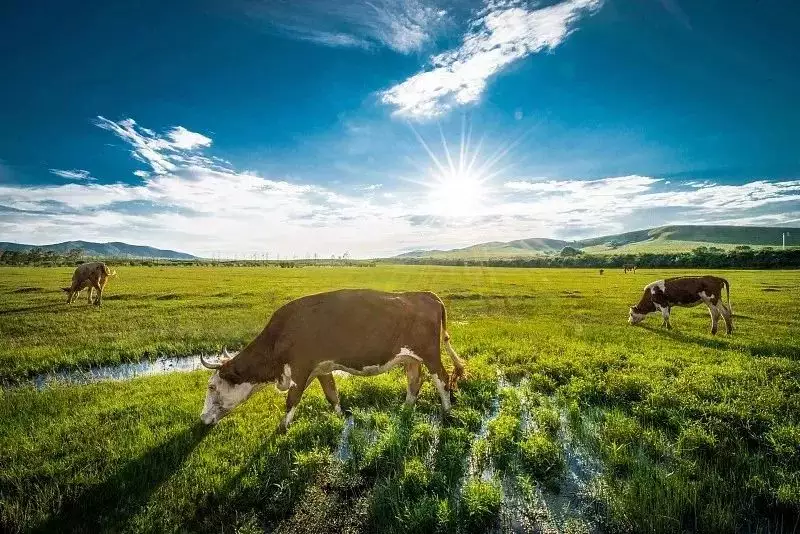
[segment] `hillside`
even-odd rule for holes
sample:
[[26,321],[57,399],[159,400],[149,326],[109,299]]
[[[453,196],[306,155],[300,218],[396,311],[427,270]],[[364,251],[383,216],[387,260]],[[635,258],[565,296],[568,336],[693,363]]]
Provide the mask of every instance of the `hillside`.
[[26,251],[36,247],[46,251],[52,251],[60,254],[64,254],[73,249],[77,248],[82,249],[85,255],[91,257],[143,258],[171,259],[186,260],[196,259],[195,256],[185,253],[146,246],[132,245],[120,242],[100,243],[81,241],[69,241],[65,242],[47,245],[34,245],[4,242],[0,242],[0,250]]
[[464,248],[450,250],[414,251],[398,256],[398,258],[475,259],[519,258],[556,253],[566,246],[578,248],[587,253],[600,254],[687,252],[701,246],[711,246],[728,249],[744,245],[756,248],[767,246],[780,247],[782,242],[782,232],[789,232],[786,238],[786,246],[800,246],[800,228],[768,227],[670,225],[654,228],[573,241],[542,238],[535,238],[505,242],[492,242],[479,244]]

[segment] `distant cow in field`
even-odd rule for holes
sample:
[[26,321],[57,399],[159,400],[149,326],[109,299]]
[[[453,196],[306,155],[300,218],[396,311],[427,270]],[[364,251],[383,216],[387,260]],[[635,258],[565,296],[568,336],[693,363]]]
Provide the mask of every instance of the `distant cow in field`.
[[604,269],[600,269],[599,272],[600,275],[603,275],[604,273]]
[[635,275],[636,269],[636,265],[634,264],[625,264],[627,265],[623,265],[624,273],[628,273],[630,271],[634,273]]
[[[346,289],[303,297],[285,304],[275,312],[262,332],[236,356],[230,357],[224,350],[225,360],[215,365],[200,358],[204,366],[217,370],[210,378],[201,421],[213,425],[266,384],[274,382],[279,390],[288,391],[285,414],[278,429],[284,432],[291,422],[303,392],[313,379],[317,378],[329,403],[337,413],[342,413],[332,372],[337,370],[360,376],[371,376],[384,373],[396,366],[404,366],[408,382],[406,400],[407,405],[414,405],[421,386],[421,364],[431,372],[445,414],[450,410],[450,394],[457,380],[464,372],[464,365],[451,346],[446,328],[446,311],[443,303],[435,294],[428,292],[391,293],[362,289]],[[447,374],[441,359],[440,337],[455,367],[452,377]]]
[[[639,303],[629,309],[629,322],[632,326],[642,321],[647,314],[658,311],[662,313],[663,321],[661,326],[671,330],[670,319],[670,311],[673,306],[686,307],[692,307],[704,303],[708,306],[711,317],[711,333],[716,335],[720,314],[725,322],[727,334],[731,334],[733,328],[732,317],[732,311],[730,307],[730,286],[727,280],[713,276],[700,276],[696,277],[679,277],[656,281],[647,285]],[[727,305],[722,301],[722,290],[726,291]]]
[[[88,289],[88,303],[98,306],[102,305],[102,293],[109,277],[115,276],[116,272],[110,270],[103,262],[90,262],[79,265],[74,272],[72,280],[71,286],[62,288],[62,290],[68,293],[67,304],[73,303],[81,290]],[[93,300],[93,290],[97,290],[97,297]]]

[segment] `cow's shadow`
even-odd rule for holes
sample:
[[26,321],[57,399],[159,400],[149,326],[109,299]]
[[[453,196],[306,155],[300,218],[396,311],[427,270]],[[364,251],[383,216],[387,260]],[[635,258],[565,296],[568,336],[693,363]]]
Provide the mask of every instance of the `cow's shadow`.
[[[23,307],[12,308],[0,310],[0,316],[4,315],[8,315],[27,312],[44,310],[49,309],[58,309],[58,305],[55,302],[51,303],[39,305]],[[59,303],[63,305],[65,303],[61,302]]]
[[723,350],[737,348],[725,337],[729,337],[724,332],[724,327],[720,328],[721,331],[714,337],[706,337],[688,333],[677,329],[673,326],[671,330],[665,328],[648,325],[642,325],[643,328],[658,335],[677,341],[699,345],[714,349]]
[[90,486],[66,502],[47,520],[32,530],[32,532],[103,532],[124,530],[125,523],[145,505],[153,492],[175,472],[207,433],[208,427],[199,422],[177,434],[139,457],[124,464],[109,478],[103,482]]

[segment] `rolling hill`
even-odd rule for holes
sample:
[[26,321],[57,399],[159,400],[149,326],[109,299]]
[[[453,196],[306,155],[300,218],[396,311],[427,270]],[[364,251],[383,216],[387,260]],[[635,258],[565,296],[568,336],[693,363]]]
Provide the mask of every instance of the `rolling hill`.
[[120,242],[100,243],[81,241],[69,241],[65,242],[47,245],[33,245],[5,242],[0,242],[0,250],[26,251],[36,247],[46,251],[52,251],[62,255],[72,249],[78,248],[83,250],[85,256],[94,257],[139,258],[167,259],[188,260],[197,259],[196,256],[180,252],[155,248],[147,246],[132,245]]
[[711,246],[728,249],[744,245],[756,248],[768,246],[781,247],[783,232],[789,232],[786,238],[786,246],[800,246],[800,228],[739,226],[714,226],[672,225],[661,227],[572,241],[542,238],[535,238],[503,242],[490,242],[452,250],[419,250],[401,254],[396,258],[482,259],[517,258],[557,253],[565,246],[570,246],[592,254],[603,254],[687,252],[701,246]]

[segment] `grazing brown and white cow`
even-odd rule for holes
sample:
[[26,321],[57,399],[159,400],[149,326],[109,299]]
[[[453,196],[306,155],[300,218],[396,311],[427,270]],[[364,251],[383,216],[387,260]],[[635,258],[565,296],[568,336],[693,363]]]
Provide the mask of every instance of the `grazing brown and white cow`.
[[[266,384],[274,382],[279,390],[288,391],[285,414],[278,429],[285,432],[292,419],[303,392],[314,378],[318,379],[328,401],[337,413],[342,413],[332,371],[343,371],[354,375],[371,376],[383,373],[396,366],[404,366],[408,382],[406,404],[414,405],[421,386],[421,364],[431,372],[445,414],[450,408],[450,393],[456,381],[464,373],[464,365],[451,346],[446,328],[446,311],[443,303],[435,294],[428,292],[391,293],[365,289],[344,289],[299,298],[284,305],[275,312],[262,332],[236,356],[231,357],[225,352],[223,363],[211,364],[200,358],[204,366],[217,370],[210,378],[201,420],[206,424],[214,424]],[[440,339],[443,335],[445,347],[455,367],[451,378],[445,369],[440,356]]]
[[624,273],[626,274],[630,271],[634,273],[635,275],[636,269],[636,265],[634,264],[625,264],[624,266],[623,264]]
[[[670,318],[670,311],[673,306],[686,307],[692,307],[704,303],[708,306],[711,317],[711,333],[716,335],[720,314],[724,319],[727,334],[731,333],[733,328],[732,317],[732,311],[730,307],[730,287],[728,281],[719,276],[678,277],[655,281],[647,285],[639,303],[629,309],[629,324],[634,325],[642,321],[648,313],[661,312],[663,319],[662,326],[671,329]],[[727,306],[722,300],[722,290],[726,290]]]
[[[68,293],[67,304],[72,303],[77,297],[79,292],[84,289],[88,289],[88,303],[100,306],[102,302],[102,293],[109,277],[115,276],[116,272],[110,270],[103,262],[90,262],[79,265],[75,270],[73,274],[71,286],[62,288],[62,290]],[[97,289],[97,297],[93,300],[93,290]]]

